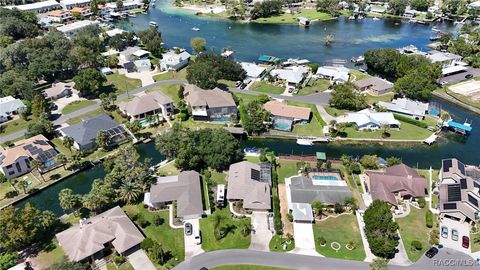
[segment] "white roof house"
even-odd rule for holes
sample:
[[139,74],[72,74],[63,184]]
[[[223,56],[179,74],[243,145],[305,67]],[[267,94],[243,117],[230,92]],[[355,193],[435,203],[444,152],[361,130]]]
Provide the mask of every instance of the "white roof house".
[[125,32],[125,30],[118,28],[113,28],[115,29],[107,30],[105,33],[110,37],[111,37],[121,34]]
[[405,98],[399,98],[393,100],[390,102],[384,102],[382,101],[378,102],[378,106],[386,108],[388,111],[408,116],[413,118],[419,120],[423,119],[429,107],[429,104]]
[[71,9],[74,7],[85,7],[90,5],[91,0],[61,0],[60,3],[61,6],[65,9]]
[[327,66],[322,66],[317,69],[316,75],[320,76],[321,77],[326,78],[333,82],[339,83],[343,83],[348,81],[349,79],[349,74],[350,70],[349,69],[345,67]]
[[254,63],[242,62],[240,63],[242,67],[246,72],[248,77],[253,79],[254,78],[259,78],[263,75],[267,68],[259,66],[256,64]]
[[347,122],[356,124],[359,130],[373,130],[381,128],[383,125],[387,125],[391,127],[400,127],[400,122],[394,118],[393,113],[389,112],[376,112],[369,109],[365,109],[358,112],[348,113],[345,121]]
[[46,0],[48,1],[44,1],[27,4],[22,5],[8,6],[7,8],[11,9],[15,8],[23,11],[32,12],[36,12],[41,13],[49,11],[49,10],[58,9],[61,7],[57,1],[53,0]]
[[162,70],[178,70],[182,68],[187,65],[189,60],[191,56],[191,54],[184,50],[179,53],[177,53],[173,50],[171,50],[161,55],[163,56],[162,57],[160,64]]
[[7,120],[10,115],[18,113],[21,110],[26,108],[26,107],[21,100],[13,98],[12,96],[6,96],[8,97],[4,97],[0,98],[0,122],[3,122]]
[[305,66],[294,66],[292,67],[287,67],[283,69],[275,69],[271,71],[271,75],[273,76],[277,76],[279,79],[287,81],[290,84],[297,84],[302,82],[305,78],[309,70],[309,68]]
[[433,50],[427,53],[426,57],[433,63],[437,63],[442,65],[442,67],[446,67],[454,65],[458,62],[461,62],[462,58],[462,56],[447,52],[444,52]]
[[140,60],[136,60],[133,62],[136,68],[137,72],[143,72],[150,71],[151,69],[151,63],[150,59],[138,59]]
[[83,21],[77,21],[73,23],[57,27],[57,30],[61,32],[67,36],[67,37],[75,35],[77,33],[83,29],[90,26],[98,26],[99,22],[97,21],[81,20]]

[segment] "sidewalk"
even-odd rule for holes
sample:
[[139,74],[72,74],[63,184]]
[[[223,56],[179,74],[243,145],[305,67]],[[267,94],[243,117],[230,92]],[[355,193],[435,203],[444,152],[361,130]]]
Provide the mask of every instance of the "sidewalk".
[[363,261],[370,262],[377,257],[371,252],[364,230],[365,225],[363,221],[363,218],[359,211],[357,209],[355,216],[356,216],[359,227],[360,233],[361,233],[362,243],[365,251],[366,257]]
[[336,118],[327,113],[323,106],[317,105],[316,106],[316,107],[321,117],[325,122],[328,126],[332,120],[336,120]]

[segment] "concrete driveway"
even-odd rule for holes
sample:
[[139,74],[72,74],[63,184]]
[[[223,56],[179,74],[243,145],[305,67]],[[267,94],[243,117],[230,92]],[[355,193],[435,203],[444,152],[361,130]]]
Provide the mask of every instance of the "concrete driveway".
[[[470,254],[470,246],[466,249],[462,247],[462,237],[465,236],[470,237],[470,227],[468,223],[463,223],[447,218],[443,218],[440,222],[440,243],[446,247],[452,249],[469,254]],[[447,227],[448,231],[448,235],[446,239],[441,236],[441,227],[443,226]],[[458,231],[458,239],[456,242],[452,238],[452,230],[454,229]],[[471,244],[471,238],[470,241]]]
[[317,256],[322,256],[316,252],[315,248],[315,244],[313,230],[313,225],[310,223],[302,223],[294,222],[293,224],[295,244],[295,249],[291,252],[293,253],[306,255]]
[[146,254],[142,249],[137,249],[139,250],[134,251],[128,255],[127,254],[127,258],[130,263],[135,270],[156,270],[156,268],[155,267]]
[[195,232],[200,229],[199,223],[199,219],[188,219],[190,220],[185,220],[185,223],[190,223],[192,224],[193,232],[190,236],[184,235],[185,251],[185,258],[187,259],[202,253],[205,251],[201,248],[201,244],[196,244],[195,241]]
[[251,243],[249,249],[253,250],[264,251],[269,251],[269,243],[273,235],[274,234],[270,231],[268,219],[268,212],[253,211],[251,217],[251,222],[253,230],[251,236]]

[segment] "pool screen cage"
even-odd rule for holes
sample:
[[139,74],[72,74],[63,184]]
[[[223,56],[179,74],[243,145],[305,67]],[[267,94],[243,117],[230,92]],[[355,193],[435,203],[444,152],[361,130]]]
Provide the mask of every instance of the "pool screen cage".
[[293,120],[284,118],[278,118],[278,117],[274,119],[274,128],[278,130],[285,131],[291,131],[293,123]]

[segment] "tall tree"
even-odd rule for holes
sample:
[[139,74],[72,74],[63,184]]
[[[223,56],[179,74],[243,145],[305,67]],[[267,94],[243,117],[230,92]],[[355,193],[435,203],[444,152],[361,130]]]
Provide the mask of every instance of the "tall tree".
[[398,244],[398,225],[394,220],[388,203],[378,200],[374,200],[372,204],[367,208],[364,214],[365,229],[368,242],[372,252],[375,255],[383,258],[387,258],[393,254]]
[[64,153],[59,153],[55,158],[57,163],[59,164],[63,164],[64,169],[67,169],[65,168],[67,161],[68,163],[68,160]]
[[64,136],[62,141],[62,145],[67,148],[69,149],[70,153],[72,153],[72,148],[74,145],[74,140],[73,138],[68,136]]
[[60,190],[59,196],[59,200],[61,208],[65,211],[71,211],[76,209],[81,206],[81,196],[77,194],[74,194],[72,190],[68,188],[67,188]]
[[119,193],[120,200],[121,200],[129,204],[130,204],[136,201],[141,194],[142,193],[142,189],[136,184],[132,182],[129,181],[124,183],[120,186]]
[[110,137],[106,131],[102,130],[100,130],[97,134],[96,139],[96,143],[98,147],[105,149],[109,148],[108,147],[111,143]]
[[203,38],[199,37],[195,37],[191,39],[190,42],[192,49],[192,50],[198,54],[204,52],[206,49],[206,40]]
[[155,56],[160,58],[163,48],[161,34],[155,27],[150,27],[149,29],[139,32],[138,35],[142,44],[145,46],[146,50],[147,50]]
[[367,105],[367,103],[364,96],[356,91],[354,85],[348,82],[343,84],[338,84],[334,86],[334,91],[331,98],[329,102],[331,106],[340,109],[352,110],[356,111],[365,108]]
[[73,79],[75,83],[75,88],[79,91],[81,96],[98,95],[103,84],[107,81],[105,77],[101,72],[93,68],[88,68],[80,71]]

